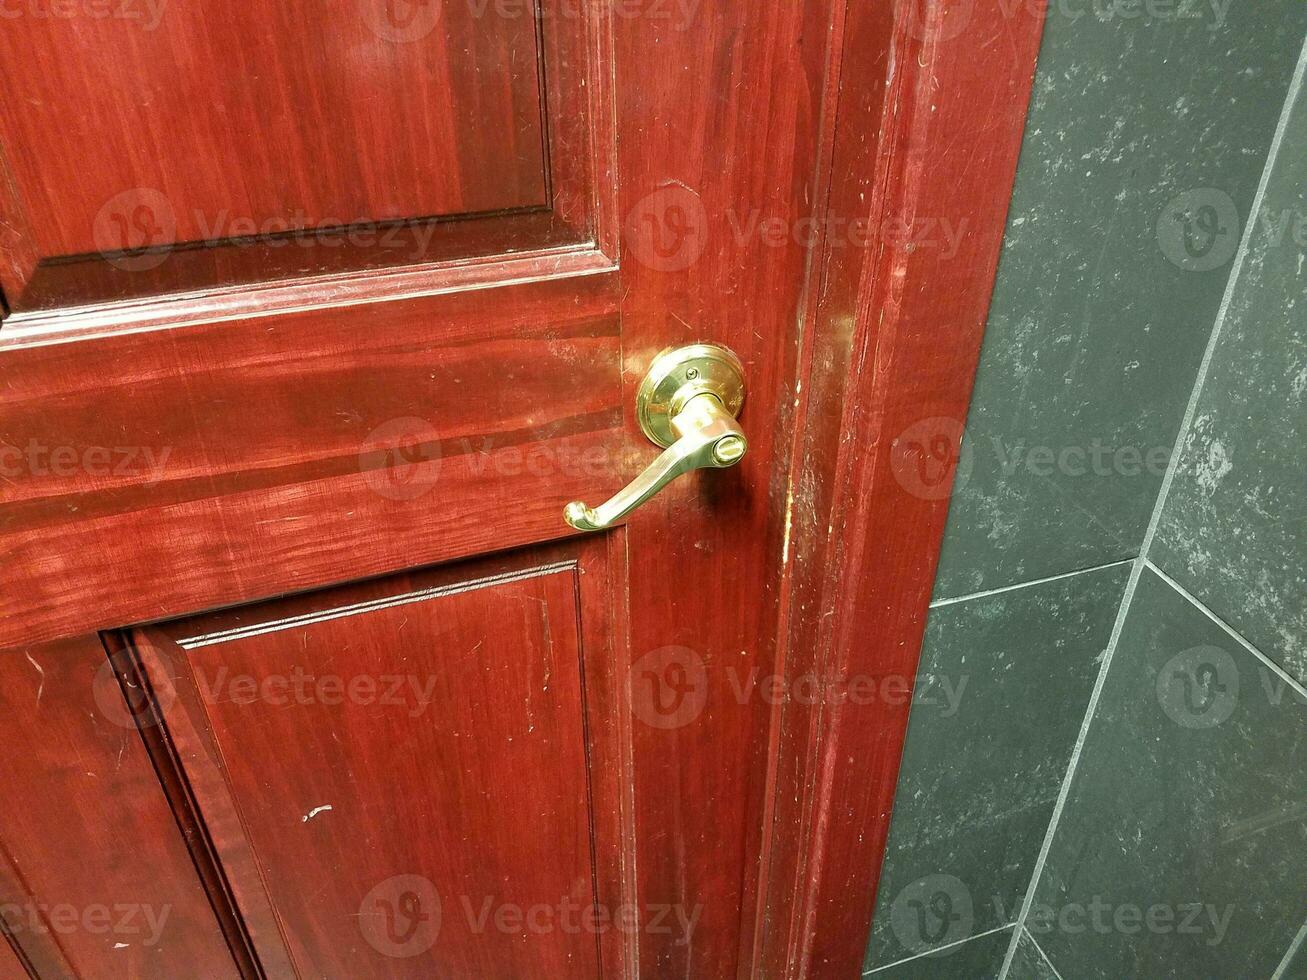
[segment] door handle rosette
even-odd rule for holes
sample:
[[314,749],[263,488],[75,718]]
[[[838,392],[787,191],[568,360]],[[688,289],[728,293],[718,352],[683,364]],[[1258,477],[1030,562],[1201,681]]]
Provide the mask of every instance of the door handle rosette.
[[578,530],[597,531],[614,525],[680,475],[696,469],[733,467],[747,453],[747,440],[736,420],[743,404],[745,391],[742,363],[728,348],[711,344],[694,344],[662,352],[654,361],[638,389],[636,403],[638,422],[646,437],[665,449],[638,477],[602,505],[594,509],[577,500],[567,505],[564,516],[567,523]]

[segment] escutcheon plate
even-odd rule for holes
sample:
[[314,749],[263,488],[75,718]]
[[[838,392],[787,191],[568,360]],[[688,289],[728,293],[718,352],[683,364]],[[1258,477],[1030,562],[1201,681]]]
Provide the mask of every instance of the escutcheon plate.
[[642,431],[654,443],[665,448],[671,446],[678,437],[670,422],[690,398],[707,392],[715,395],[732,417],[738,417],[743,404],[745,393],[743,367],[738,357],[729,349],[716,344],[697,343],[677,348],[670,348],[656,357],[638,389],[636,402],[637,418]]

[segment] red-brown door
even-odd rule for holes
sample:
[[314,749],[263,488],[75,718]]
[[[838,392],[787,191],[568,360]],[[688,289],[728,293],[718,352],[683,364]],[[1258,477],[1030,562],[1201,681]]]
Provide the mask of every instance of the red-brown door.
[[[763,970],[764,924],[793,913],[772,906],[805,875],[776,840],[778,780],[794,775],[777,751],[801,758],[767,686],[809,613],[791,604],[790,544],[817,526],[827,490],[799,479],[792,453],[842,453],[841,400],[803,427],[802,381],[861,361],[867,310],[813,338],[831,291],[865,280],[909,240],[831,242],[831,189],[855,213],[909,160],[904,139],[875,156],[836,123],[891,116],[892,49],[941,58],[939,25],[914,1],[858,18],[843,106],[838,81],[849,36],[843,3],[710,3],[697,0],[335,0],[309,5],[223,0],[32,3],[0,22],[0,281],[7,314],[0,329],[0,584],[6,725],[50,743],[49,791],[0,819],[0,842],[15,867],[0,882],[28,918],[6,916],[10,950],[33,975],[428,977],[737,976]],[[618,528],[582,535],[562,520],[568,501],[602,502],[658,456],[636,420],[637,387],[659,351],[699,340],[733,349],[744,369],[746,457],[735,466],[680,475]],[[1006,121],[973,279],[988,288],[1019,119]],[[173,913],[155,932],[131,938],[89,926],[83,910],[130,892],[132,904]],[[958,363],[933,384],[964,405],[984,296],[968,297]],[[920,533],[931,555],[911,569],[905,650],[921,614],[942,510],[931,501]],[[1027,87],[1034,33],[1007,26],[1004,71]],[[66,932],[50,919],[56,903],[81,911]],[[117,827],[112,836],[81,831],[96,819]]]

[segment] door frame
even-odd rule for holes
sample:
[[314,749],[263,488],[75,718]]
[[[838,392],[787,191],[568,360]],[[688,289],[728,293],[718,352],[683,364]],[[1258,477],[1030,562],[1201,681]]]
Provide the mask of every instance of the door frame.
[[[838,106],[825,134],[831,150],[823,237],[813,252],[801,349],[801,392],[788,490],[793,518],[786,546],[777,670],[787,691],[816,690],[819,697],[781,701],[774,709],[763,881],[757,904],[752,977],[858,977],[871,926],[924,629],[1023,136],[1046,4],[973,4],[972,0],[900,0],[892,5],[848,3],[838,15],[829,73],[838,86]],[[885,232],[866,248],[845,248],[840,216],[860,218]],[[922,241],[928,223],[947,218],[961,234],[955,253]],[[950,451],[942,461],[922,459],[922,439],[946,439]],[[914,476],[926,462],[938,464],[927,484]]]

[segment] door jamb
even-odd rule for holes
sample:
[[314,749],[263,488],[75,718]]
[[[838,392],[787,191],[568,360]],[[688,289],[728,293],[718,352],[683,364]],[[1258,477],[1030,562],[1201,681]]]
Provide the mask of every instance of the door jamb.
[[[897,0],[890,4],[849,3],[843,12],[842,37],[832,56],[832,93],[838,91],[823,234],[814,250],[801,351],[801,391],[788,491],[790,527],[785,546],[778,668],[789,692],[811,683],[817,698],[779,703],[773,712],[765,828],[751,975],[784,978],[859,976],[883,860],[920,649],[956,464],[1004,232],[1044,20],[1044,4],[973,5],[971,0]],[[843,215],[866,223],[869,242],[851,247]],[[948,220],[957,238],[946,243],[928,230]],[[930,446],[948,446],[943,459],[931,455]]]

